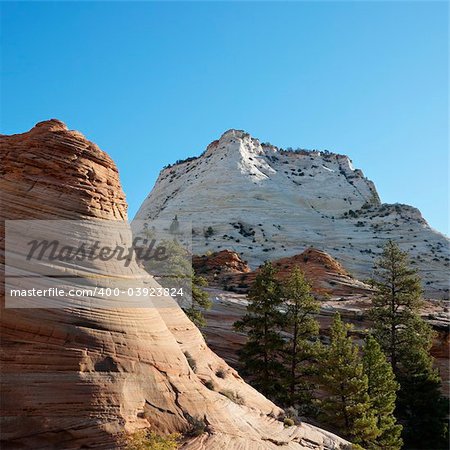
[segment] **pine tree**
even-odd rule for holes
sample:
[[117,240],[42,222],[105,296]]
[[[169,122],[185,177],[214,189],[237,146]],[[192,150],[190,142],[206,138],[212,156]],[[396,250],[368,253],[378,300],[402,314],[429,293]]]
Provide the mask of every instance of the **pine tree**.
[[378,436],[368,441],[364,442],[364,447],[368,450],[398,450],[402,448],[402,441],[401,437],[402,426],[397,424],[394,415],[396,396],[399,386],[395,379],[391,366],[387,360],[380,346],[371,334],[369,335],[364,346],[363,364],[364,372],[368,379],[368,393],[370,401],[370,411],[375,417],[378,430]]
[[372,300],[373,307],[371,311],[375,326],[375,337],[389,358],[395,375],[398,375],[398,365],[404,351],[405,345],[410,345],[410,340],[414,337],[418,344],[428,342],[429,333],[423,326],[420,331],[425,331],[423,335],[415,333],[411,325],[416,321],[418,310],[422,303],[421,298],[422,293],[420,279],[415,271],[409,267],[407,254],[401,251],[397,244],[392,241],[388,241],[384,248],[381,256],[375,266],[375,278],[370,282],[375,289],[375,294]]
[[206,320],[203,314],[202,310],[207,310],[211,308],[212,304],[207,292],[202,288],[208,285],[207,280],[204,278],[195,274],[194,270],[191,276],[192,301],[189,307],[183,309],[191,321],[198,327],[202,327],[206,326]]
[[[192,264],[192,256],[184,246],[176,239],[162,240],[159,245],[165,249],[166,258],[162,260],[151,259],[144,261],[146,270],[155,277],[160,285],[165,288],[183,289],[184,294],[181,300],[180,305],[191,321],[198,327],[204,327],[206,322],[203,311],[211,308],[212,304],[207,293],[203,288],[208,284],[206,279],[195,274]],[[176,215],[173,221],[177,221]]]
[[[448,399],[441,394],[441,380],[437,370],[433,368],[433,359],[429,353],[431,345],[431,339],[429,345],[421,348],[415,345],[405,348],[405,352],[402,358],[398,379],[400,386],[398,397],[396,413],[399,419],[404,422],[404,433],[405,449],[443,450],[449,448],[449,431],[448,420],[449,406]],[[419,318],[420,322],[416,326],[416,330],[425,322]]]
[[320,309],[319,304],[311,294],[311,288],[300,269],[295,267],[290,276],[283,285],[283,292],[286,302],[286,317],[285,330],[290,334],[283,357],[284,363],[287,369],[285,382],[286,398],[283,403],[287,406],[294,406],[303,414],[311,412],[312,396],[314,385],[311,380],[316,368],[315,362],[319,353],[319,343],[315,341],[319,332],[319,325],[314,316]]
[[169,230],[170,234],[177,234],[179,231],[180,226],[179,223],[177,216],[176,214],[170,225]]
[[321,402],[324,422],[335,428],[344,437],[356,444],[373,441],[379,434],[376,424],[376,420],[370,409],[370,401],[368,393],[368,378],[363,369],[363,365],[357,347],[348,334],[351,327],[343,323],[338,313],[334,318],[331,330],[331,342],[323,357],[321,378],[322,382],[322,388],[325,392],[325,397]]
[[374,321],[374,335],[388,358],[400,387],[397,398],[396,417],[403,425],[403,440],[407,449],[436,449],[447,448],[448,440],[448,424],[446,419],[448,411],[448,400],[443,397],[440,390],[441,383],[439,375],[433,368],[433,360],[430,353],[433,335],[432,328],[419,316],[419,308],[422,303],[421,297],[422,293],[420,279],[416,271],[410,267],[407,253],[401,251],[396,243],[389,241],[375,267],[376,279],[371,281],[375,291],[371,313]]
[[285,318],[280,309],[283,302],[280,284],[275,277],[276,272],[272,265],[266,262],[260,269],[254,283],[250,288],[246,315],[234,324],[235,328],[239,331],[247,331],[247,341],[239,353],[240,361],[242,365],[243,373],[250,376],[252,384],[262,393],[272,399],[277,399],[281,389],[280,381],[283,373],[283,366],[280,361],[280,354],[284,345],[284,341],[281,335],[280,330],[284,323]]

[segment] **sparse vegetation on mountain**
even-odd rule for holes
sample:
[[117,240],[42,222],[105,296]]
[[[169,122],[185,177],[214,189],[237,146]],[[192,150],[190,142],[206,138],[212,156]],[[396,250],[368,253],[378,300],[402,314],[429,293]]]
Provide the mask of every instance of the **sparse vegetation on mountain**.
[[141,429],[129,435],[124,435],[121,442],[126,450],[175,450],[179,448],[179,443],[181,435],[175,433],[173,434],[162,436],[150,430]]

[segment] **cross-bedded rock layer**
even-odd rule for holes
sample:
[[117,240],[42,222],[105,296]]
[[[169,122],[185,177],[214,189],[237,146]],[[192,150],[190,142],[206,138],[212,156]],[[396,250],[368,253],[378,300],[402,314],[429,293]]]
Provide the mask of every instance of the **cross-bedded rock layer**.
[[218,140],[211,143],[200,157],[187,159],[162,170],[154,187],[136,215],[137,220],[177,218],[193,222],[193,248],[195,255],[227,249],[237,252],[254,269],[265,260],[273,260],[302,253],[307,248],[314,247],[327,253],[345,266],[353,276],[362,280],[370,277],[374,261],[387,240],[392,239],[398,242],[402,249],[409,252],[423,279],[426,295],[431,298],[449,298],[448,272],[450,264],[450,241],[443,235],[430,228],[416,208],[400,204],[382,204],[373,183],[364,176],[361,170],[353,168],[351,160],[345,155],[316,151],[284,151],[268,144],[263,144],[243,131],[229,130]]
[[[176,305],[160,298],[144,308],[96,308],[95,298],[88,298],[85,306],[56,309],[13,309],[1,307],[1,368],[2,450],[95,449],[118,449],[118,434],[124,430],[131,431],[141,427],[150,427],[159,433],[178,432],[185,434],[184,449],[213,450],[226,448],[233,450],[278,449],[281,443],[287,449],[341,449],[346,443],[338,437],[307,424],[286,428],[276,419],[282,411],[243,381],[238,374],[208,348],[201,334]],[[117,170],[111,159],[95,145],[57,120],[39,123],[28,133],[1,137],[2,173],[0,184],[2,196],[2,220],[27,219],[104,219],[121,221],[126,219],[126,205]],[[157,286],[156,282],[133,261],[125,271],[113,264],[101,268],[112,276],[125,278],[130,286]],[[204,432],[195,437],[189,436],[194,420],[203,424]],[[71,267],[63,275],[79,275],[83,268]],[[225,392],[232,392],[239,396],[238,404],[229,399]],[[118,236],[103,236],[113,248]],[[4,266],[4,239],[2,239],[1,262]]]

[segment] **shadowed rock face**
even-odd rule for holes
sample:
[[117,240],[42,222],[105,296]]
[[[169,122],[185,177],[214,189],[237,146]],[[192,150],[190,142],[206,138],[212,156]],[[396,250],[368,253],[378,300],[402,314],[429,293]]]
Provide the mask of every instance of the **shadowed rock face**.
[[[2,353],[1,367],[2,449],[118,449],[117,434],[124,430],[131,431],[141,427],[149,427],[161,433],[174,432],[189,433],[193,416],[205,423],[205,433],[193,438],[186,438],[185,449],[277,449],[281,443],[287,449],[342,449],[346,442],[331,434],[306,424],[286,429],[276,418],[282,411],[243,381],[238,374],[208,348],[200,333],[175,303],[161,302],[142,308],[95,308],[95,298],[78,308],[50,309],[5,309],[2,291],[1,337]],[[97,219],[126,220],[126,203],[121,189],[117,170],[111,159],[95,145],[57,120],[50,120],[39,124],[27,133],[1,137],[2,173],[0,188],[2,195],[2,219]],[[155,281],[132,262],[125,272],[113,265],[105,268],[111,275],[126,277],[130,287],[157,286]],[[236,392],[244,403],[238,405],[222,394],[226,390]],[[2,224],[1,264],[4,265],[4,229]],[[103,236],[113,247],[118,237]],[[82,272],[82,268],[72,267],[66,274]],[[207,381],[213,382],[214,391],[204,386]],[[191,362],[195,360],[195,373],[188,361],[187,354]]]

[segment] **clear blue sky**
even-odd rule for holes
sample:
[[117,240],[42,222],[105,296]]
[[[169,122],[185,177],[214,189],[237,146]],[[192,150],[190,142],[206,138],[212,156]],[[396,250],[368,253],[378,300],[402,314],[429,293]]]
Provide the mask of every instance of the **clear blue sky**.
[[81,131],[114,158],[118,166],[132,217],[152,187],[162,166],[177,159],[199,154],[207,144],[229,128],[244,129],[260,139],[282,146],[323,149],[348,154],[359,168],[374,181],[384,202],[402,202],[419,207],[430,224],[440,231],[448,231],[448,4],[427,2],[325,2],[223,3],[211,2],[63,3],[2,3],[2,53],[1,130],[6,134],[23,132],[39,121],[54,117]]

